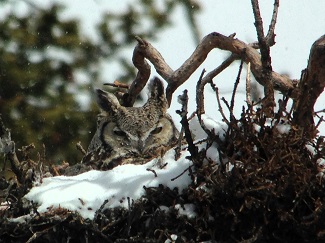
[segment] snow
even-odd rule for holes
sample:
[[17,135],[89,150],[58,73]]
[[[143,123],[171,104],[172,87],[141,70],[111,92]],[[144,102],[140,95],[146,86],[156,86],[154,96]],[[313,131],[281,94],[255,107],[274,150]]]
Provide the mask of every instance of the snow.
[[[227,129],[227,125],[223,122],[219,122],[212,119],[208,116],[204,114],[201,117],[203,123],[207,129],[208,129],[212,132],[217,135],[222,139],[223,138],[222,134],[223,135]],[[189,123],[192,134],[194,137],[195,142],[197,142],[206,138],[207,136],[205,132],[202,128],[196,116],[195,118],[191,119]]]
[[[86,218],[93,219],[96,211],[101,207],[105,200],[109,200],[105,208],[123,207],[128,208],[129,203],[127,199],[135,200],[139,199],[144,195],[145,191],[143,187],[157,187],[161,184],[168,187],[173,188],[177,187],[181,191],[187,187],[191,181],[188,173],[181,174],[183,171],[188,169],[192,163],[184,157],[188,156],[187,152],[183,153],[182,157],[177,161],[173,160],[175,150],[171,149],[162,159],[167,165],[160,169],[160,163],[155,159],[143,165],[139,165],[129,164],[118,166],[111,170],[107,171],[98,171],[94,170],[75,176],[60,176],[43,179],[43,183],[39,186],[34,188],[25,196],[28,200],[39,203],[38,212],[45,212],[50,208],[65,208],[69,210],[79,212],[82,217]],[[176,177],[178,179],[171,180]]]
[[[189,156],[189,152],[183,151],[180,158],[176,161],[174,149],[170,149],[161,159],[155,159],[143,165],[139,165],[129,164],[118,166],[108,171],[98,171],[94,170],[75,176],[59,176],[41,179],[43,183],[35,182],[35,185],[25,197],[25,198],[38,204],[37,209],[39,213],[58,208],[63,208],[80,213],[81,217],[93,219],[97,211],[107,199],[108,201],[103,208],[110,208],[121,207],[128,208],[129,201],[141,199],[145,192],[144,187],[157,187],[161,184],[170,188],[178,188],[179,192],[187,188],[191,181],[189,174],[188,169],[193,163],[185,157]],[[196,117],[190,121],[190,129],[195,132],[196,139],[203,139],[207,136],[201,127]],[[223,134],[224,124],[216,122],[212,122],[209,117],[204,117],[204,122],[208,124],[209,129],[213,130],[217,134]],[[181,215],[186,215],[190,217],[195,217],[194,205],[179,205],[177,209]],[[215,144],[208,150],[209,157],[217,163],[220,163]],[[203,142],[200,146],[204,147],[206,146]]]
[[197,215],[195,211],[195,205],[193,204],[183,204],[185,205],[176,204],[175,207],[175,209],[177,209],[179,213],[179,215],[187,216],[189,218],[195,218]]
[[172,243],[176,241],[178,237],[177,235],[173,234],[170,236],[170,239],[168,239],[164,242],[167,243]]
[[[291,125],[288,124],[287,121],[282,121],[278,124],[276,124],[276,128],[280,133],[284,134],[288,134],[291,128]],[[266,126],[270,127],[273,127],[274,124],[273,119],[269,118],[266,121],[265,126],[268,127]],[[261,127],[259,125],[255,124],[254,123],[255,130],[258,132],[260,132]]]

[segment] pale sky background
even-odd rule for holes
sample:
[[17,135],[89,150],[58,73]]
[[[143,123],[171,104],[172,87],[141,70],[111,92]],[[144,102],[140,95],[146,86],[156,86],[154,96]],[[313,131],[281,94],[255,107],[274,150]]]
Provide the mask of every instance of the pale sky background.
[[[325,0],[300,1],[294,0],[282,0],[280,4],[277,23],[275,31],[276,35],[276,45],[272,47],[271,51],[273,70],[280,73],[286,73],[292,78],[299,79],[301,72],[307,65],[311,45],[316,39],[325,34]],[[253,14],[251,8],[251,1],[247,0],[201,0],[202,10],[198,18],[198,25],[203,36],[215,31],[225,35],[236,33],[237,38],[248,43],[257,40],[256,35]],[[186,21],[185,10],[179,7],[172,13],[174,25],[159,34],[157,41],[151,43],[158,49],[172,69],[177,69],[190,55],[196,47]],[[53,0],[35,0],[30,2],[37,3],[37,6],[42,7],[54,2],[62,2],[67,8],[60,17],[67,19],[76,17],[81,19],[83,34],[96,39],[94,25],[99,22],[103,13],[121,11],[125,9],[129,3],[135,0],[85,0],[81,1]],[[185,88],[189,90],[190,99],[190,112],[195,111],[195,86],[203,67],[208,72],[218,66],[230,53],[214,49],[209,55],[207,59],[191,77],[187,82],[176,91],[176,95],[181,94]],[[231,92],[238,70],[238,62],[217,77],[213,80],[219,88],[220,94],[230,101]],[[206,97],[206,113],[217,120],[221,120],[214,94],[207,86]],[[261,0],[260,6],[266,33],[273,10],[273,1],[265,1]],[[100,68],[104,69],[102,77],[111,77],[108,81],[114,81],[120,72],[117,65],[103,62]],[[244,69],[236,101],[236,113],[240,114],[241,108],[245,103],[244,80],[246,73]],[[22,1],[17,1],[9,8],[3,8],[0,12],[7,12],[13,10],[22,13],[26,11],[27,5]],[[181,108],[175,97],[169,111],[175,120],[179,121],[179,117],[175,114],[175,110]],[[325,94],[321,95],[315,107],[316,111],[325,108]],[[133,51],[133,47],[123,51],[123,55],[131,60]],[[325,124],[321,129],[321,133],[325,135]],[[157,0],[158,7],[163,1]],[[151,76],[155,75],[154,69]]]

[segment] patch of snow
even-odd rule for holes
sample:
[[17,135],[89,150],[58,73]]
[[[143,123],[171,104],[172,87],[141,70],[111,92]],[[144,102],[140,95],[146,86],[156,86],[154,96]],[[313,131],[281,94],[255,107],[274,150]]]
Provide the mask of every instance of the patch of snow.
[[171,243],[176,242],[176,241],[178,237],[177,235],[173,234],[170,236],[170,239],[168,239],[164,242],[167,243]]
[[219,152],[216,144],[215,143],[210,147],[209,147],[206,153],[206,156],[209,160],[214,161],[219,164],[220,163]]
[[[290,126],[286,121],[283,121],[283,123],[277,124],[276,127],[279,132],[283,134],[288,134],[291,128],[291,124]],[[273,119],[267,119],[265,123],[265,126],[272,127],[273,127],[272,120]],[[261,127],[259,125],[255,124],[253,124],[256,131],[259,132],[260,132]]]
[[185,216],[189,218],[195,218],[197,215],[195,211],[195,205],[193,204],[183,204],[185,205],[176,204],[174,208],[178,210],[179,215],[181,215]]
[[[217,135],[222,139],[227,127],[226,123],[222,122],[218,122],[212,119],[208,116],[204,114],[201,117],[202,121],[207,129],[208,129],[212,132]],[[204,139],[207,138],[207,134],[205,132],[202,128],[200,124],[197,115],[190,120],[189,125],[191,131],[195,141],[199,141]]]
[[282,124],[278,124],[276,127],[279,132],[283,134],[288,134],[291,129],[291,125],[287,124],[288,123],[284,123]]
[[[129,164],[118,166],[111,170],[107,171],[98,171],[94,170],[75,176],[61,176],[46,178],[43,179],[43,183],[39,186],[33,187],[25,198],[38,204],[38,210],[41,214],[51,208],[64,208],[73,211],[79,212],[82,217],[86,218],[93,219],[96,211],[100,208],[104,201],[109,200],[105,208],[123,207],[128,209],[128,202],[127,198],[134,200],[140,199],[144,195],[145,191],[142,187],[157,187],[161,184],[170,188],[178,188],[180,192],[187,187],[191,182],[188,172],[183,173],[192,165],[192,162],[185,158],[189,154],[185,151],[179,160],[175,162],[174,155],[174,150],[169,150],[162,159],[164,164],[168,164],[161,169],[155,159],[143,165],[139,165]],[[154,170],[157,176],[151,171],[147,169]]]
[[314,147],[315,146],[310,145],[312,144],[307,144],[306,147],[314,156],[316,152],[317,152]]

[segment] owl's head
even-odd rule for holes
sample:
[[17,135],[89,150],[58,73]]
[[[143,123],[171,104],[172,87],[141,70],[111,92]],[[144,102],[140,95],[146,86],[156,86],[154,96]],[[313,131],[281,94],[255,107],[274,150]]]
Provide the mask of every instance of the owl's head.
[[131,155],[145,157],[158,157],[169,148],[175,145],[178,137],[178,132],[171,118],[166,112],[168,106],[164,91],[163,83],[156,77],[149,85],[149,97],[146,103],[141,107],[125,107],[121,105],[116,97],[112,94],[99,89],[96,92],[98,104],[103,111],[98,125],[98,129],[88,150],[94,150],[100,147],[107,148],[112,152],[107,160],[118,157],[129,156]]

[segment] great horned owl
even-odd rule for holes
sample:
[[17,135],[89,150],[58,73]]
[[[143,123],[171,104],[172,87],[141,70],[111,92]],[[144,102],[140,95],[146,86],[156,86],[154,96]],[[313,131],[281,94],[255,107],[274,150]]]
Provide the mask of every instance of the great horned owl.
[[83,159],[82,163],[89,165],[93,168],[105,170],[115,167],[116,165],[129,163],[142,164],[156,157],[162,156],[167,150],[176,144],[179,134],[170,116],[166,113],[168,105],[165,95],[163,84],[157,77],[149,83],[149,97],[146,103],[141,107],[125,107],[121,105],[116,97],[112,94],[99,89],[96,90],[97,100],[98,105],[103,111],[98,117],[98,121],[97,130],[89,146],[87,153]]

